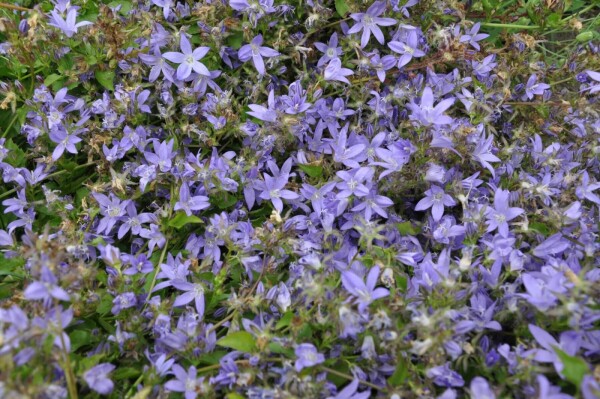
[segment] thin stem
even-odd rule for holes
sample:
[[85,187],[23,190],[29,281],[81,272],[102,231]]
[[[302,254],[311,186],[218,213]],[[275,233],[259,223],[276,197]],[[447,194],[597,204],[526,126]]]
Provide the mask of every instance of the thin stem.
[[60,329],[59,334],[61,344],[65,358],[64,363],[65,372],[65,376],[67,381],[67,386],[69,393],[70,399],[78,399],[78,395],[77,390],[75,377],[73,371],[70,360],[69,352],[67,351],[65,341],[63,335],[64,331],[64,327],[62,324],[61,316],[61,312],[59,310],[58,315],[58,324]]
[[22,11],[31,12],[35,10],[16,5],[13,5],[5,3],[0,2],[0,8],[4,8],[18,11]]
[[[166,254],[169,242],[169,241],[168,237],[166,240],[162,251],[158,262],[157,263],[154,275],[150,286],[148,290],[148,298],[149,298],[156,283],[157,276],[158,274],[158,270],[164,259]],[[142,314],[143,313],[148,303],[147,299],[142,310]]]
[[6,137],[6,136],[13,125],[16,121],[18,117],[18,114],[15,114],[11,121],[10,121],[8,125],[4,131],[1,137],[3,138]]
[[482,21],[481,26],[494,27],[510,29],[534,30],[541,28],[539,27],[541,26],[533,25],[517,25],[509,24],[493,23],[489,23],[483,22]]

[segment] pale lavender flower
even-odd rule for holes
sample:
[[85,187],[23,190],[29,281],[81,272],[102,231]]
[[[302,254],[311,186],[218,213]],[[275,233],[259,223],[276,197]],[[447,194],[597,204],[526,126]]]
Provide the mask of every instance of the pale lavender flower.
[[589,90],[591,95],[592,94],[598,92],[600,92],[600,73],[595,71],[587,70],[586,73],[589,77],[599,83],[589,87],[587,90]]
[[185,399],[194,399],[197,397],[198,391],[204,381],[204,377],[197,377],[197,370],[194,366],[190,366],[187,373],[184,368],[177,364],[173,364],[172,371],[176,378],[167,382],[164,386],[167,391],[184,393]]
[[96,392],[102,395],[108,395],[113,391],[114,387],[114,383],[108,376],[115,368],[115,366],[109,363],[102,363],[93,367],[84,373],[83,376],[84,379],[90,388]]
[[205,290],[203,285],[199,283],[195,283],[195,284],[184,281],[174,280],[171,285],[180,290],[185,291],[185,293],[178,295],[172,305],[176,307],[185,305],[193,301],[195,302],[196,309],[200,317],[204,316],[205,304],[204,294]]
[[418,49],[418,36],[416,31],[414,30],[408,32],[406,43],[398,41],[392,41],[388,43],[388,47],[393,51],[401,55],[398,61],[398,68],[401,68],[410,62],[412,58],[418,58],[422,57],[426,55],[424,51]]
[[64,289],[57,285],[58,279],[53,274],[48,267],[43,266],[41,270],[41,280],[32,282],[25,290],[23,294],[26,300],[42,300],[47,304],[51,303],[52,299],[56,299],[62,301],[69,301],[70,299],[69,295]]
[[528,80],[525,87],[525,94],[523,98],[524,100],[528,99],[530,100],[534,98],[534,95],[543,95],[545,90],[550,88],[550,85],[543,83],[537,83],[537,74],[532,74]]
[[76,144],[83,140],[75,134],[77,132],[69,133],[63,128],[57,128],[50,131],[49,136],[52,141],[58,144],[52,154],[52,159],[55,161],[61,157],[65,150],[72,154],[77,154]]
[[163,15],[166,21],[168,19],[170,14],[171,14],[171,9],[173,6],[173,0],[152,0],[152,3],[162,8],[163,10]]
[[386,3],[382,1],[375,1],[368,9],[366,13],[354,13],[349,16],[356,21],[356,24],[348,30],[348,35],[362,31],[361,42],[361,48],[364,48],[368,44],[371,33],[372,33],[380,44],[384,44],[385,40],[383,33],[379,27],[380,26],[392,26],[398,22],[392,18],[382,18],[378,16],[384,12],[386,7]]
[[491,388],[488,382],[485,378],[481,377],[474,377],[470,384],[470,392],[472,398],[483,399],[496,399],[496,396],[494,392]]
[[260,75],[264,75],[266,72],[263,57],[275,57],[281,54],[274,49],[262,46],[263,40],[262,35],[258,35],[252,39],[250,43],[243,46],[238,50],[238,56],[241,62],[245,62],[252,59],[254,65],[256,69]]
[[508,237],[509,233],[509,227],[508,222],[512,220],[523,213],[525,213],[523,209],[515,207],[509,207],[509,191],[498,188],[495,192],[494,201],[494,208],[488,208],[486,214],[488,227],[487,232],[493,232],[496,228],[503,237]]
[[77,7],[72,7],[67,10],[66,18],[63,18],[60,13],[55,10],[51,11],[50,19],[48,24],[57,28],[61,30],[69,38],[75,35],[80,27],[92,25],[92,22],[86,21],[81,21],[76,24],[77,12]]
[[600,182],[592,183],[590,185],[590,180],[588,172],[584,170],[581,175],[581,184],[576,189],[576,194],[579,199],[587,199],[599,205],[600,205],[600,197],[593,192],[600,188]]
[[343,53],[342,48],[338,46],[338,37],[337,32],[334,32],[330,38],[328,44],[326,44],[319,42],[314,43],[315,47],[324,54],[317,62],[317,66],[320,67],[324,65],[328,62],[336,58],[339,58]]
[[474,48],[479,51],[480,47],[478,42],[490,36],[488,34],[478,33],[480,28],[480,24],[478,21],[470,30],[467,34],[461,36],[459,40],[460,43],[468,43]]
[[149,229],[144,228],[140,230],[140,235],[141,237],[149,239],[148,243],[149,253],[152,253],[155,247],[163,248],[166,242],[166,238],[164,236],[161,232],[159,226],[155,224],[151,224]]
[[318,352],[316,347],[314,345],[307,343],[303,343],[296,346],[295,350],[296,360],[295,365],[295,369],[299,372],[305,368],[310,367],[323,363],[325,359],[324,355]]
[[371,397],[371,391],[367,390],[362,392],[357,392],[359,384],[359,380],[355,378],[350,384],[346,385],[347,386],[336,394],[338,395],[331,397],[326,398],[328,399],[367,399]]
[[451,207],[456,205],[456,201],[449,195],[445,193],[443,189],[436,185],[432,185],[431,189],[427,190],[425,193],[425,198],[421,199],[416,205],[415,210],[419,211],[423,211],[432,208],[432,216],[435,221],[439,221],[442,217],[444,213],[444,207]]
[[374,301],[389,295],[389,290],[385,288],[376,288],[380,272],[379,266],[375,266],[370,269],[365,282],[362,278],[352,271],[349,270],[342,272],[342,285],[352,296],[357,297],[355,301],[358,305],[359,312],[364,313],[369,305]]
[[338,81],[350,84],[350,81],[345,77],[348,76],[353,75],[353,71],[347,68],[343,68],[340,58],[333,58],[329,63],[324,72],[324,77],[326,81]]
[[464,385],[464,381],[461,375],[450,369],[450,364],[446,363],[445,365],[441,366],[434,367],[429,369],[426,374],[428,378],[431,378],[436,385],[444,387],[461,387]]
[[425,87],[419,106],[412,101],[405,106],[412,111],[409,119],[416,121],[424,126],[428,126],[433,124],[438,125],[450,124],[453,120],[450,116],[444,115],[444,112],[453,105],[455,99],[453,98],[444,99],[434,106],[434,98],[433,93],[430,87]]
[[192,196],[187,182],[183,182],[180,189],[179,194],[179,199],[175,205],[174,210],[183,210],[187,216],[192,216],[192,211],[196,211],[206,209],[211,206],[208,197],[201,195],[196,196]]
[[185,34],[181,33],[180,46],[181,52],[168,52],[163,54],[164,58],[176,64],[180,64],[177,70],[176,75],[179,80],[184,80],[190,76],[193,71],[199,74],[207,76],[211,76],[211,74],[204,64],[198,61],[201,59],[207,54],[210,49],[209,47],[199,47],[193,50],[189,41]]

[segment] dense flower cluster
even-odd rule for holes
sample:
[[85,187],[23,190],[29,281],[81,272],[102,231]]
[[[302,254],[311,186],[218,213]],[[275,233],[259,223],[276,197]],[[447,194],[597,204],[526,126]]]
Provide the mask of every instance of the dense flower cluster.
[[[563,62],[541,58],[534,36],[510,33],[468,17],[464,4],[410,0],[275,2],[271,0],[152,0],[100,2],[59,0],[3,11],[2,108],[16,115],[0,141],[1,200],[0,259],[0,397],[229,398],[552,398],[600,398],[600,239],[600,50],[594,42],[576,43]],[[570,25],[599,10],[593,6],[563,10]]]

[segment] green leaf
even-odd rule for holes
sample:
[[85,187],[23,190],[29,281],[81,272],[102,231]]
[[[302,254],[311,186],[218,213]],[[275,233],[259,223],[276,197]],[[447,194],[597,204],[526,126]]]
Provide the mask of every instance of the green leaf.
[[220,210],[226,209],[236,204],[238,200],[236,196],[224,191],[222,191],[209,198],[210,204],[217,206]]
[[305,172],[308,176],[313,177],[319,177],[323,175],[323,169],[321,166],[313,165],[299,164],[301,165],[298,165],[301,170]]
[[238,50],[241,46],[243,42],[243,32],[241,31],[234,31],[233,33],[228,36],[226,40],[228,45],[232,48],[236,50]]
[[256,348],[256,342],[253,336],[249,333],[245,331],[238,331],[229,334],[217,341],[217,345],[229,348],[243,352],[249,353],[253,352]]
[[237,393],[233,392],[226,395],[226,399],[244,399],[244,396],[241,395]]
[[565,378],[572,383],[578,387],[580,386],[584,376],[590,372],[589,367],[586,361],[580,357],[568,355],[568,354],[556,347],[555,346],[555,351],[558,356],[562,362],[564,366],[562,372]]
[[55,82],[63,78],[61,75],[55,74],[50,74],[45,78],[44,83],[45,86],[50,86]]
[[18,145],[14,143],[12,139],[8,139],[3,146],[10,150],[8,154],[4,160],[4,162],[9,164],[14,167],[21,167],[25,166],[26,160],[25,153]]
[[101,71],[97,70],[95,73],[96,80],[105,88],[110,91],[114,91],[114,81],[115,75],[114,71]]
[[293,312],[289,311],[287,311],[276,324],[275,328],[278,330],[285,327],[289,326],[293,318],[294,314]]
[[337,12],[341,17],[345,17],[345,16],[349,11],[349,7],[345,1],[343,0],[335,0],[335,7]]
[[96,313],[103,315],[109,312],[112,308],[112,304],[113,298],[109,293],[105,293],[101,298],[100,302],[96,309]]
[[112,377],[116,380],[120,380],[134,377],[139,376],[141,372],[139,368],[131,367],[126,367],[124,368],[118,368],[113,372]]
[[395,387],[402,385],[408,376],[408,366],[405,357],[400,357],[399,361],[393,374],[387,380],[390,385]]
[[0,254],[0,276],[12,276],[21,279],[25,276],[22,272],[23,268],[25,264],[25,260],[19,257],[11,258],[5,258],[4,254]]
[[75,351],[79,348],[86,345],[91,344],[91,335],[88,331],[80,330],[76,330],[68,334],[71,342],[71,351]]
[[418,226],[414,226],[410,221],[405,221],[407,222],[397,223],[396,225],[398,230],[400,234],[404,236],[409,235],[416,235],[420,233],[420,228],[419,230]]
[[529,229],[533,231],[543,235],[545,237],[546,237],[550,234],[550,230],[549,229],[544,223],[536,222],[531,222],[529,225]]
[[199,224],[204,223],[202,219],[194,215],[187,216],[185,212],[178,212],[173,219],[168,222],[168,226],[173,227],[177,229],[181,229],[184,226],[188,224]]
[[268,347],[269,351],[273,353],[278,354],[284,355],[290,358],[294,358],[294,352],[291,348],[286,348],[279,343],[273,342],[269,342]]

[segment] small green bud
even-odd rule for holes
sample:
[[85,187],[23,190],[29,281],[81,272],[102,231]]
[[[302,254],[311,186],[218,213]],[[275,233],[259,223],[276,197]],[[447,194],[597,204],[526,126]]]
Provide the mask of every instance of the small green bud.
[[583,32],[576,36],[576,40],[579,42],[587,42],[593,39],[594,35],[593,32],[589,31],[585,31],[587,32]]

